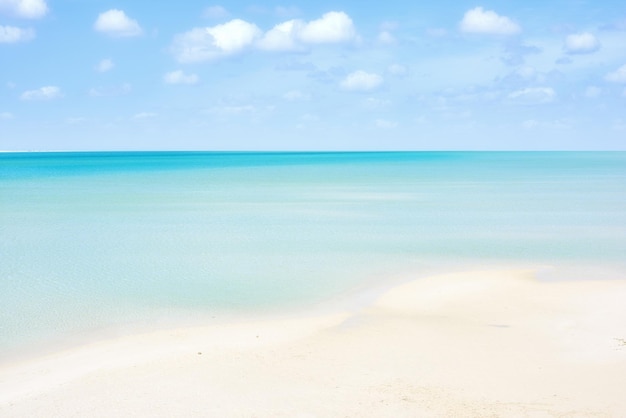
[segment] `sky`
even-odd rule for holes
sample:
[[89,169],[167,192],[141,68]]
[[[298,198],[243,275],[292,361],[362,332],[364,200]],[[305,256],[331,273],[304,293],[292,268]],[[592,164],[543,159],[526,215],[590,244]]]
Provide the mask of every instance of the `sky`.
[[143,0],[0,0],[0,150],[554,150],[626,150],[626,2],[620,1],[464,1],[416,2],[401,0],[370,2],[352,0],[276,3],[266,0],[152,2]]

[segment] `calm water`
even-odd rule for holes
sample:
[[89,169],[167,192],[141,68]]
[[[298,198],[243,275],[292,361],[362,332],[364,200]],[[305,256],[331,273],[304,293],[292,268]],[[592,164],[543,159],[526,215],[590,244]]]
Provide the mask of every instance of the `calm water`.
[[32,343],[130,322],[146,322],[197,314],[289,309],[324,300],[405,271],[424,272],[436,267],[509,263],[520,265],[554,265],[572,272],[613,271],[620,277],[626,268],[626,153],[92,153],[0,154],[0,351]]

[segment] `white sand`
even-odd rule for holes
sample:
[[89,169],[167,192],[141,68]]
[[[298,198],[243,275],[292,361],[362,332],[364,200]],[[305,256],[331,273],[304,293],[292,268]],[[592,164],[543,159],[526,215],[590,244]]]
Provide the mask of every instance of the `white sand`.
[[156,332],[86,345],[64,352],[0,369],[0,417],[115,417],[119,416],[312,417],[495,417],[626,417],[626,280],[546,283],[535,282],[530,271],[501,271],[453,274],[417,280],[390,290],[370,306],[355,312],[254,321]]

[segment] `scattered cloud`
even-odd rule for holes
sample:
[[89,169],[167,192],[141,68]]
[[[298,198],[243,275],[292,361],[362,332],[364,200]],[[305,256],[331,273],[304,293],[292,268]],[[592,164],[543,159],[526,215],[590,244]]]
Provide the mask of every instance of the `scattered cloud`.
[[10,43],[25,42],[31,40],[35,37],[35,31],[29,28],[27,29],[23,29],[18,27],[8,26],[4,26],[0,25],[0,43]]
[[224,7],[217,5],[213,5],[215,6],[210,6],[204,9],[202,16],[206,18],[213,19],[220,19],[228,17],[230,14]]
[[509,18],[505,16],[499,16],[496,12],[489,10],[485,10],[481,7],[477,7],[466,12],[459,26],[462,32],[471,33],[505,35],[512,35],[521,32],[520,26]]
[[592,34],[588,32],[583,33],[575,34],[568,35],[565,40],[564,49],[567,54],[585,54],[592,53],[600,49],[601,45],[598,39]]
[[277,25],[265,33],[257,43],[258,48],[269,51],[295,51],[304,49],[307,45],[337,43],[348,42],[356,39],[356,31],[350,17],[343,12],[330,12],[325,14],[319,19],[308,22],[299,19],[295,19],[284,22]]
[[318,19],[307,22],[300,19],[293,19],[278,24],[265,33],[255,24],[239,19],[234,19],[222,24],[210,27],[194,28],[187,32],[175,36],[171,50],[177,61],[185,63],[215,60],[239,53],[249,48],[255,48],[267,51],[303,51],[312,45],[348,42],[357,39],[356,31],[352,21],[348,15],[342,12],[328,12]]
[[94,24],[94,29],[99,32],[101,32],[113,37],[131,37],[141,35],[143,31],[137,21],[127,16],[123,10],[112,9],[100,14]]
[[310,99],[310,95],[302,92],[298,90],[291,90],[283,95],[283,99],[290,101],[301,101],[308,100]]
[[164,82],[171,84],[194,84],[198,82],[199,78],[196,74],[185,74],[182,70],[178,70],[172,72],[166,73],[163,78]]
[[319,19],[312,21],[305,25],[300,36],[303,42],[313,44],[336,43],[350,41],[356,39],[356,30],[350,17],[345,12],[339,12],[333,11],[325,14]]
[[539,104],[551,102],[556,98],[556,92],[552,88],[548,87],[530,87],[518,90],[517,90],[509,94],[508,97],[512,102],[523,104]]
[[39,19],[46,15],[49,10],[45,0],[0,0],[0,12],[4,11],[10,15],[21,18],[32,19]]
[[33,90],[29,90],[22,93],[20,97],[23,100],[27,101],[46,100],[50,100],[58,98],[62,96],[60,88],[56,86],[45,86],[38,89]]
[[174,40],[172,47],[172,51],[177,60],[184,63],[208,61],[239,53],[246,48],[251,46],[254,41],[262,34],[261,30],[255,25],[239,19],[235,19],[226,23],[210,27],[200,28],[195,28],[187,32],[177,35]]
[[618,83],[626,83],[626,64],[625,64],[615,71],[610,73],[606,75],[605,79],[608,81]]
[[258,42],[258,47],[261,49],[271,51],[292,51],[304,49],[304,46],[300,39],[300,34],[305,24],[300,20],[291,20],[286,22],[280,23],[264,34],[262,38]]
[[110,71],[114,66],[113,60],[109,59],[102,59],[95,67],[96,71],[97,71],[102,73]]
[[0,120],[7,120],[14,119],[14,115],[10,112],[0,112]]
[[382,83],[383,79],[380,75],[373,73],[368,73],[362,70],[358,70],[349,74],[341,81],[340,86],[342,89],[350,91],[370,91],[375,89],[379,87]]

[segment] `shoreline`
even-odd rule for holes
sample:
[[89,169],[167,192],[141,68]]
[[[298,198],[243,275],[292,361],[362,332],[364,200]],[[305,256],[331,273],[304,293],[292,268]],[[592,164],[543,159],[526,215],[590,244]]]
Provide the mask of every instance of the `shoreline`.
[[594,281],[539,281],[535,271],[523,270],[474,271],[444,274],[404,281],[396,279],[388,290],[367,295],[359,304],[345,305],[338,303],[306,312],[230,321],[209,325],[166,329],[92,342],[41,357],[0,366],[0,416],[104,416],[137,414],[143,416],[194,415],[249,416],[336,416],[470,416],[579,413],[584,415],[615,416],[626,413],[626,403],[619,388],[626,387],[626,292],[626,279]]

